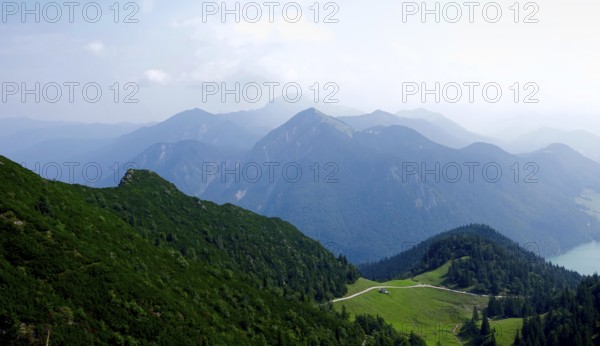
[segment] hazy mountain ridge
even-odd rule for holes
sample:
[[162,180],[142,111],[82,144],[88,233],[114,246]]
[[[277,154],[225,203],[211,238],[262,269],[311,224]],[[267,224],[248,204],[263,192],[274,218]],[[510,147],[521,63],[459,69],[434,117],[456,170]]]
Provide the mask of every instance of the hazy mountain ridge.
[[[584,167],[592,172],[600,172],[600,166],[572,151],[567,156],[571,158],[571,172],[563,172],[574,179],[569,189],[564,186],[564,176],[550,173],[563,166],[552,156],[514,156],[490,144],[476,144],[457,150],[436,144],[413,130],[399,126],[379,127],[357,132],[350,137],[329,124],[301,113],[297,117],[273,132],[249,153],[246,162],[296,162],[306,170],[315,162],[336,164],[336,184],[315,183],[310,177],[291,184],[278,176],[275,181],[243,182],[235,183],[231,179],[210,185],[204,197],[220,202],[232,202],[268,215],[277,215],[293,222],[309,235],[325,241],[333,241],[354,260],[399,249],[402,243],[415,242],[450,227],[472,222],[488,222],[515,239],[524,242],[537,242],[543,254],[549,254],[591,239],[600,231],[598,222],[584,213],[572,200],[582,192],[576,190],[585,186],[596,188],[600,186],[598,178],[590,175],[578,178],[573,167]],[[463,178],[455,183],[438,174],[438,183],[431,175],[428,182],[419,175],[406,175],[407,163],[421,170],[423,164],[431,171],[438,162],[440,167],[457,163],[461,166],[474,161],[480,169],[487,164],[500,167],[503,171],[500,181],[495,182],[478,172],[473,182],[468,181],[468,170],[463,166]],[[293,137],[297,123],[304,123],[307,130]],[[580,236],[564,235],[564,228],[574,228]],[[539,158],[539,166],[527,166]],[[312,125],[305,125],[307,119],[313,119]],[[539,171],[531,177],[534,168]]]
[[346,107],[333,103],[322,103],[316,104],[305,97],[301,98],[298,102],[294,103],[286,102],[281,96],[268,103],[264,106],[257,109],[221,114],[224,118],[260,136],[264,136],[274,129],[282,125],[298,113],[309,108],[316,107],[323,112],[329,114],[337,116],[344,116],[360,114],[363,113],[358,110]]
[[49,156],[57,160],[72,159],[78,152],[83,153],[94,150],[104,144],[144,126],[140,124],[91,124],[71,122],[56,122],[27,119],[0,119],[0,124],[3,129],[0,133],[0,147],[4,150],[2,154],[10,156],[14,160],[30,162]]
[[[398,125],[410,128],[415,130],[433,141],[443,145],[455,148],[463,147],[471,143],[471,141],[479,136],[470,133],[466,130],[451,132],[439,124],[423,118],[419,118],[420,113],[406,112],[400,112],[396,115],[379,110],[372,113],[358,116],[352,116],[338,117],[338,119],[344,121],[355,129],[361,131],[373,127]],[[444,121],[439,123],[447,124]]]
[[[306,234],[325,243],[334,243],[355,262],[388,256],[402,248],[404,243],[414,243],[450,227],[472,222],[487,222],[523,243],[536,242],[544,255],[554,254],[597,237],[598,222],[573,202],[586,189],[600,191],[597,175],[598,165],[582,157],[572,150],[564,154],[569,160],[570,171],[551,154],[534,153],[521,156],[511,155],[493,144],[475,143],[458,150],[437,144],[411,129],[397,125],[373,127],[357,132],[337,118],[330,117],[312,108],[299,114],[257,142],[252,149],[231,154],[217,152],[216,148],[191,141],[157,145],[130,160],[138,163],[140,168],[155,170],[187,193],[222,203],[234,203],[266,215],[282,217],[295,223]],[[441,168],[457,163],[461,167],[462,177],[455,183],[440,175],[405,174],[407,169],[435,169],[437,162]],[[486,164],[498,165],[502,170],[501,180],[495,184],[485,181],[481,169]],[[471,178],[467,163],[476,163],[477,174]],[[566,228],[574,228],[576,236],[567,236],[561,231]],[[578,175],[574,167],[581,167],[592,174]],[[573,178],[566,181],[560,174],[551,174],[554,169]],[[253,181],[254,171],[257,167],[261,170],[259,179]],[[294,176],[298,167],[301,171],[300,181],[293,181]],[[527,165],[540,159],[538,166]],[[493,179],[494,166],[489,173]],[[289,176],[283,176],[285,167]]]
[[[458,150],[437,143],[408,127],[392,125],[399,116],[382,112],[366,116],[333,118],[313,109],[303,111],[262,138],[231,122],[227,115],[215,115],[196,109],[178,114],[166,121],[123,136],[93,153],[81,154],[80,162],[101,162],[105,178],[96,185],[115,186],[118,174],[107,167],[119,161],[121,170],[125,169],[124,163],[132,162],[134,167],[157,171],[185,192],[222,203],[231,202],[264,214],[282,217],[299,225],[303,232],[324,242],[334,242],[355,261],[371,260],[392,254],[402,248],[402,243],[413,243],[451,227],[473,222],[488,222],[520,242],[537,242],[545,255],[555,254],[598,237],[598,221],[586,214],[586,210],[573,202],[585,191],[600,191],[598,180],[598,164],[572,151],[550,153],[546,150],[520,155],[512,155],[494,145],[474,142]],[[457,133],[469,132],[440,115],[422,110],[398,113],[422,124],[434,121]],[[502,169],[501,181],[489,183],[480,170],[489,167],[492,178],[496,166]],[[361,132],[347,124],[352,119],[367,119]],[[462,169],[460,179],[455,182],[441,173],[453,173],[457,166]],[[258,181],[250,181],[248,174],[258,167],[262,170]],[[574,236],[567,236],[559,229],[574,228]],[[372,127],[379,117],[389,122]],[[421,173],[422,169],[439,171],[433,174]],[[240,174],[227,174],[225,170],[237,170]],[[224,146],[241,148],[236,150],[223,150]],[[407,174],[407,169],[417,170],[417,174]],[[260,111],[255,111],[252,116],[260,119]],[[288,179],[300,173],[300,180]],[[472,178],[470,168],[478,170]],[[469,133],[472,140],[480,137]],[[429,127],[441,129],[437,124]]]
[[596,161],[600,161],[600,137],[588,131],[584,130],[564,131],[556,129],[544,127],[536,131],[519,137],[505,146],[513,152],[529,152],[542,149],[554,143],[561,143],[569,146],[584,155]]

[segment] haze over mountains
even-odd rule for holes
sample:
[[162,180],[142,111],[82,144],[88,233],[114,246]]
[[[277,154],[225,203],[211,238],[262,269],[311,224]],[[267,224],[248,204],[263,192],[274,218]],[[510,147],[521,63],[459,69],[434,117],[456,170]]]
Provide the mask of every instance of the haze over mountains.
[[3,154],[8,155],[22,162],[34,162],[44,158],[45,162],[68,160],[106,145],[116,138],[136,130],[143,125],[126,123],[114,124],[92,124],[72,122],[56,122],[30,119],[26,118],[0,118],[0,146]]
[[[582,243],[600,239],[600,224],[592,212],[594,192],[600,192],[600,164],[563,145],[552,145],[553,137],[567,142],[576,136],[539,136],[538,142],[513,142],[511,152],[528,152],[518,156],[489,143],[510,147],[500,141],[472,133],[439,114],[420,109],[393,114],[382,111],[356,116],[343,115],[357,112],[341,107],[329,107],[341,117],[334,118],[312,108],[297,112],[299,106],[276,103],[259,110],[216,115],[197,109],[182,112],[160,123],[147,126],[133,125],[104,126],[104,136],[93,137],[94,127],[74,127],[73,134],[64,129],[72,125],[61,124],[53,129],[46,124],[43,130],[33,130],[25,126],[12,133],[3,132],[0,142],[7,143],[18,136],[26,144],[21,151],[6,151],[7,156],[31,169],[36,161],[42,167],[53,161],[62,167],[64,162],[80,162],[73,175],[61,174],[60,180],[95,186],[115,186],[128,167],[154,170],[188,194],[221,203],[232,203],[268,216],[277,216],[291,222],[307,235],[324,243],[332,243],[353,262],[373,261],[396,253],[434,234],[468,223],[487,223],[522,244],[534,243],[542,256],[555,255]],[[593,134],[585,141],[569,142],[589,155],[594,139]],[[80,170],[88,163],[93,163],[103,171],[100,177],[91,169],[86,173]],[[46,136],[38,136],[36,131],[48,132]],[[580,203],[582,197],[591,203]],[[40,148],[59,154],[50,154]]]
[[578,151],[582,154],[597,161],[600,161],[600,137],[590,132],[585,130],[565,131],[552,128],[545,127],[536,131],[520,136],[505,147],[515,152],[526,152],[541,149],[553,143],[562,143],[567,145]]
[[[305,173],[299,181],[292,183],[282,174],[276,172],[274,182],[264,178],[256,183],[242,177],[235,183],[235,177],[218,175],[219,180],[210,184],[203,196],[221,203],[230,202],[267,215],[277,215],[295,224],[307,234],[325,242],[335,242],[352,261],[360,262],[390,255],[406,246],[449,228],[472,222],[487,222],[521,243],[535,242],[544,255],[559,252],[580,242],[588,241],[600,232],[600,224],[573,201],[586,189],[598,189],[600,179],[592,174],[583,176],[580,172],[600,172],[600,165],[563,146],[554,147],[524,156],[511,155],[492,145],[477,143],[461,149],[448,148],[431,141],[412,129],[399,126],[377,127],[358,132],[342,122],[312,109],[301,113],[257,143],[241,163],[242,168],[252,162],[266,162],[297,163]],[[319,163],[320,176],[315,183],[314,163]],[[496,177],[495,166],[502,170],[502,176]],[[563,229],[573,230],[567,235]]]

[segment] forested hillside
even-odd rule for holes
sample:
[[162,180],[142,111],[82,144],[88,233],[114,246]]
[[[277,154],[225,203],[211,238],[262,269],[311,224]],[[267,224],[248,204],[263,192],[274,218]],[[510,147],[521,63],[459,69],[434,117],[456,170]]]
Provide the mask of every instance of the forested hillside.
[[366,339],[371,344],[407,344],[409,339],[393,330],[382,321],[368,324],[348,321],[332,311],[326,300],[345,293],[345,284],[357,278],[356,270],[342,257],[336,258],[317,243],[304,236],[292,226],[278,219],[268,219],[230,205],[220,206],[185,196],[155,174],[144,171],[129,171],[118,188],[99,190],[44,180],[7,159],[0,157],[0,340],[1,344],[194,344],[225,345],[232,344],[285,345],[308,344],[361,345]]
[[[520,317],[536,312],[542,313],[547,310],[552,299],[568,288],[574,288],[581,281],[581,276],[577,273],[549,263],[537,255],[522,248],[517,244],[486,225],[469,225],[437,235],[400,254],[376,263],[363,265],[359,268],[365,277],[377,280],[386,280],[411,277],[433,270],[449,262],[451,263],[444,278],[443,284],[458,289],[495,296],[504,296],[503,300],[492,298],[490,302],[492,316]],[[501,315],[495,312],[501,310]]]
[[538,315],[525,319],[521,331],[515,338],[514,346],[537,345],[562,345],[567,346],[572,345],[591,346],[600,344],[600,278],[595,274],[594,276],[584,278],[580,285],[574,290],[567,290],[551,304],[550,308],[543,318]]

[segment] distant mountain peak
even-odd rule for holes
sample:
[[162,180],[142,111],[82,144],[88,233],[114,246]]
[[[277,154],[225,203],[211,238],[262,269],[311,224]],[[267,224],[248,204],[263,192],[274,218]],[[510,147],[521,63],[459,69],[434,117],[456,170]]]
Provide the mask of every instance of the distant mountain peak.
[[376,110],[369,114],[370,115],[375,115],[379,114],[386,115],[393,115],[393,114],[380,109],[376,109]]
[[546,147],[546,150],[565,150],[574,151],[571,147],[566,144],[562,143],[552,143]]
[[123,177],[120,182],[119,186],[130,185],[138,184],[158,180],[158,179],[163,180],[158,175],[154,173],[147,170],[139,170],[129,169]]
[[[394,114],[378,109],[371,113],[356,117],[353,119],[361,121],[360,120],[361,116],[364,119],[361,120],[368,122],[374,122],[378,125],[388,126],[393,125],[405,125],[402,118]],[[349,118],[344,118],[347,119]]]
[[507,152],[498,146],[497,145],[484,142],[475,142],[461,149],[463,151],[464,151],[472,153],[487,153],[489,154],[494,153],[498,153],[510,155]]
[[333,117],[327,115],[321,112],[315,108],[311,107],[299,113],[284,125],[284,127],[290,126],[295,127],[299,126],[302,127],[317,126],[323,124],[330,126],[343,133],[349,137],[353,137],[354,130],[349,126],[345,123]]
[[314,107],[310,107],[300,112],[295,116],[293,117],[316,117],[318,118],[327,117],[327,115],[323,113]]
[[178,120],[191,119],[203,118],[210,117],[217,118],[218,116],[216,115],[199,108],[193,108],[176,114],[170,118],[165,121],[169,121]]
[[571,155],[580,156],[582,155],[577,151],[568,145],[567,144],[559,143],[553,143],[540,150],[537,152],[553,154],[554,155],[559,155],[563,156],[566,155],[573,156]]
[[148,170],[139,170],[129,169],[119,183],[119,187],[131,186],[142,187],[149,187],[152,191],[156,191],[160,188],[163,188],[164,191],[178,191],[174,184],[171,183],[161,177],[157,174]]

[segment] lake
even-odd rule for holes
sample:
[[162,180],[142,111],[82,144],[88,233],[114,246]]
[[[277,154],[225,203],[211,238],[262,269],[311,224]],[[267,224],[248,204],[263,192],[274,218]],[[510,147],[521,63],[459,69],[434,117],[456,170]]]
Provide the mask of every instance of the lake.
[[547,259],[554,264],[557,264],[568,269],[574,270],[582,274],[586,274],[590,275],[597,271],[600,275],[600,242],[594,242],[582,245],[575,248],[562,255],[550,258]]

